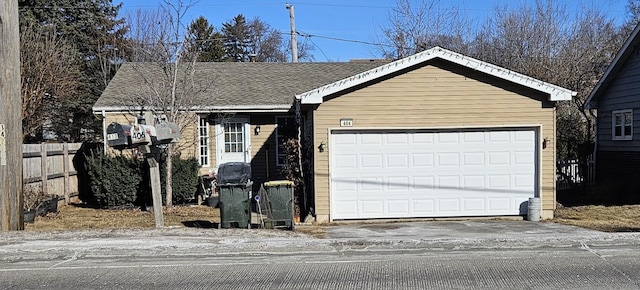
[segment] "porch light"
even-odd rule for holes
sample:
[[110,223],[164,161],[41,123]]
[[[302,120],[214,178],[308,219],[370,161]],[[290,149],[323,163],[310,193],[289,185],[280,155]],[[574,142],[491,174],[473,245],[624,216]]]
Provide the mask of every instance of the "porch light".
[[321,153],[325,151],[326,147],[326,144],[323,142],[322,141],[318,147],[319,152],[321,152]]
[[259,135],[260,129],[261,129],[260,125],[256,125],[255,130],[254,128],[254,133],[255,135]]

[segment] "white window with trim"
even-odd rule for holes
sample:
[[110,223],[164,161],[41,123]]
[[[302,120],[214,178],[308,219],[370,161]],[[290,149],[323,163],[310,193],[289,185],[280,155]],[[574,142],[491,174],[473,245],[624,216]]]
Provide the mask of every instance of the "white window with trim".
[[204,116],[199,116],[198,132],[199,144],[199,162],[200,166],[204,167],[208,167],[210,164],[209,135],[209,131],[208,118],[205,114]]
[[292,138],[297,140],[298,136],[298,131],[295,120],[295,117],[291,116],[276,116],[276,157],[277,155],[276,162],[277,166],[282,166],[286,165],[287,161],[287,156],[286,151],[284,146],[287,141]]
[[633,132],[633,110],[629,109],[625,110],[618,110],[612,112],[612,132],[613,140],[632,140]]

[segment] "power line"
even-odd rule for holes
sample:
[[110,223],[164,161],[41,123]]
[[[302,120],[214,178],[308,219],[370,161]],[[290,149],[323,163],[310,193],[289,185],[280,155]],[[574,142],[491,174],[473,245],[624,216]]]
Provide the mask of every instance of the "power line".
[[380,46],[393,47],[393,45],[386,44],[380,43],[369,42],[365,41],[348,39],[333,37],[327,36],[315,35],[304,33],[297,32],[297,34],[303,37],[314,37],[332,40],[339,41],[354,43]]

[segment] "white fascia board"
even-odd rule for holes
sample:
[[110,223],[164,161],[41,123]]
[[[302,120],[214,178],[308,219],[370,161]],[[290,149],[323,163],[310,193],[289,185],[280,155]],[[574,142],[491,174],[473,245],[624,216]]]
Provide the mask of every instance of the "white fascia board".
[[475,70],[500,78],[549,94],[552,101],[572,100],[570,99],[578,93],[573,91],[529,77],[513,71],[494,65],[439,47],[436,47],[419,53],[341,80],[303,93],[295,96],[304,104],[318,104],[322,103],[324,97],[338,92],[376,79],[381,77],[410,67],[435,58],[440,58]]

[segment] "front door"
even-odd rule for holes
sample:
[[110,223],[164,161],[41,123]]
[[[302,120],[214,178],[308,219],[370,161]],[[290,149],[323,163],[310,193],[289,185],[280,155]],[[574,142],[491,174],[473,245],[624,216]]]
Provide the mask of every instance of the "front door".
[[217,165],[229,162],[250,162],[250,146],[249,121],[249,117],[235,117],[219,120],[216,125],[216,131]]

